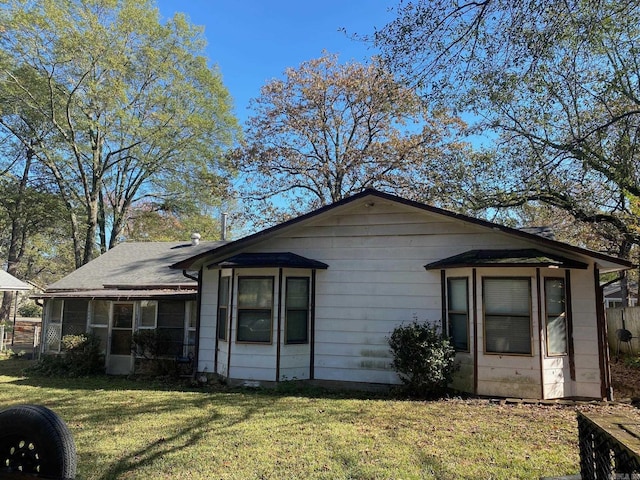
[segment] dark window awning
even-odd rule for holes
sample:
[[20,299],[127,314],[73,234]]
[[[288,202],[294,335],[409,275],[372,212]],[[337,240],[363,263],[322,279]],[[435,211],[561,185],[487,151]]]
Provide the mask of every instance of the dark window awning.
[[280,252],[276,253],[242,253],[209,265],[208,268],[271,268],[275,267],[280,268],[297,268],[320,269],[327,269],[328,265],[322,262],[304,257],[290,252]]
[[472,250],[425,265],[426,270],[467,267],[539,267],[556,268],[579,269],[587,269],[588,265],[585,263],[570,259],[557,255],[534,249],[527,249],[507,250],[504,249],[500,250]]

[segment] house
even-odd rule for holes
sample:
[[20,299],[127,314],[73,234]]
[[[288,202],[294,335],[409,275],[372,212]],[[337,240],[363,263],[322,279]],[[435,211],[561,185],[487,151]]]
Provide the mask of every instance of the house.
[[[605,284],[604,289],[604,295],[605,307],[606,309],[613,308],[621,308],[623,304],[622,297],[622,290],[620,281],[619,280],[612,283]],[[637,282],[629,281],[627,285],[628,293],[628,306],[633,307],[637,305],[638,295],[638,287]]]
[[[600,274],[631,268],[630,262],[562,243],[548,238],[447,211],[374,190],[366,190],[351,197],[238,240],[196,250],[184,249],[185,255],[171,263],[173,271],[199,280],[191,285],[190,301],[197,300],[193,347],[198,372],[212,373],[231,382],[269,383],[295,379],[360,386],[397,384],[400,380],[392,368],[387,339],[395,327],[415,319],[439,324],[454,342],[460,367],[452,387],[473,394],[523,398],[611,397],[602,290],[599,285]],[[106,297],[111,303],[108,315],[104,306],[100,324],[96,324],[91,306],[81,309],[82,326],[103,328],[105,336],[111,334],[111,351],[117,336],[143,326],[144,313],[120,326],[122,297]],[[65,326],[74,319],[58,307],[48,309],[49,324]],[[120,267],[132,274],[145,263],[122,262]],[[117,282],[103,277],[102,288]],[[48,303],[61,300],[53,290]],[[91,304],[94,293],[82,297]],[[112,285],[110,295],[118,293]]]
[[112,374],[127,374],[133,372],[135,357],[132,353],[131,341],[136,330],[154,330],[163,334],[166,340],[163,346],[165,355],[170,357],[195,355],[197,316],[198,280],[185,272],[169,269],[169,265],[202,252],[211,250],[226,242],[198,242],[196,237],[191,243],[179,242],[140,242],[122,243],[58,281],[50,285],[39,297],[44,299],[44,332],[41,347],[43,353],[59,353],[63,336],[92,332],[100,338],[106,358],[106,372]]

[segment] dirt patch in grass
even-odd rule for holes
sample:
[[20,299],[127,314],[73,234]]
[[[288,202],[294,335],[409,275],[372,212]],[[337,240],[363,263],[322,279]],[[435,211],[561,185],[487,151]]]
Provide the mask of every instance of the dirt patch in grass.
[[614,389],[614,397],[616,400],[629,399],[640,399],[640,366],[630,365],[628,361],[624,357],[616,358],[612,356],[610,365],[613,389]]

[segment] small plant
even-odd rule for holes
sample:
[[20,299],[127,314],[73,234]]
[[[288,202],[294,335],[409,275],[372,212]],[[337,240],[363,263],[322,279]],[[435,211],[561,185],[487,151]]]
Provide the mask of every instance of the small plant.
[[415,318],[411,324],[398,326],[388,339],[393,357],[392,366],[398,373],[403,383],[407,394],[420,397],[435,397],[443,394],[451,381],[456,370],[455,359],[455,350],[449,339],[445,337],[440,333],[438,328],[427,323],[419,323]]
[[51,376],[64,376],[75,377],[92,375],[104,373],[104,363],[105,361],[99,337],[91,334],[83,334],[79,335],[67,335],[62,338],[62,351],[60,355],[45,355],[33,366],[28,371],[39,374]]
[[33,318],[42,317],[42,308],[34,302],[26,302],[18,307],[18,314],[22,317]]
[[640,369],[640,356],[636,355],[632,355],[628,354],[630,355],[625,355],[623,358],[624,364],[628,367]]

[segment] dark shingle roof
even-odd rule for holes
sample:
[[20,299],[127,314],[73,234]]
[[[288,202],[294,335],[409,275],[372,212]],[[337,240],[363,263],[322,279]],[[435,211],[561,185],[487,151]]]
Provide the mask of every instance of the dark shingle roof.
[[544,252],[534,249],[516,249],[512,250],[504,249],[498,250],[472,250],[425,265],[425,269],[466,267],[498,266],[505,267],[513,267],[524,266],[568,268],[581,269],[587,269],[587,264],[573,260],[557,255]]
[[169,268],[172,264],[218,247],[228,242],[202,242],[196,246],[188,242],[126,242],[120,244],[48,287],[46,291],[59,290],[90,290],[101,289],[105,287],[154,288],[188,286],[195,286],[196,282],[185,277],[181,271]]
[[322,262],[304,257],[290,252],[280,252],[276,253],[243,253],[233,256],[209,266],[209,268],[214,267],[229,268],[260,267],[306,268],[327,269],[328,265]]

